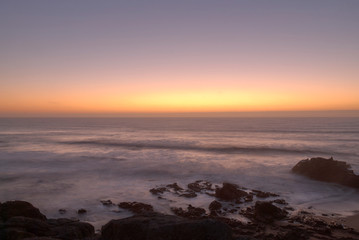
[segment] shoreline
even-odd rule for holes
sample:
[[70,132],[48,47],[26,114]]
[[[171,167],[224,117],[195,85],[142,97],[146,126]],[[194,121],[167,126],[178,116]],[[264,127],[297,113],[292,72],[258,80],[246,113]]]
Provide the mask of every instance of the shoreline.
[[[133,216],[122,218],[118,215],[102,225],[101,231],[97,232],[93,225],[87,222],[77,220],[85,216],[92,209],[77,209],[77,219],[62,218],[54,219],[49,219],[30,203],[22,201],[13,201],[0,203],[0,238],[8,236],[12,239],[24,239],[20,236],[34,237],[44,236],[54,239],[112,240],[131,239],[163,239],[158,236],[166,236],[165,239],[226,240],[253,239],[257,240],[318,239],[334,240],[339,239],[359,239],[359,214],[341,218],[337,216],[324,216],[316,214],[312,209],[295,209],[279,195],[271,192],[264,192],[260,190],[250,189],[226,182],[220,185],[198,179],[184,187],[180,186],[176,183],[165,184],[148,190],[159,201],[172,201],[167,197],[173,194],[182,199],[195,198],[201,196],[209,196],[213,201],[205,208],[189,205],[185,207],[179,202],[171,208],[171,214],[164,214],[155,211],[151,204],[139,202],[126,202],[114,203],[110,200],[104,200],[100,201],[104,208],[113,209],[116,214],[126,211],[131,212]],[[33,228],[35,224],[48,231],[43,232]],[[245,222],[234,219],[234,215],[249,220]],[[139,229],[136,233],[127,229]],[[65,208],[58,211],[66,212]]]

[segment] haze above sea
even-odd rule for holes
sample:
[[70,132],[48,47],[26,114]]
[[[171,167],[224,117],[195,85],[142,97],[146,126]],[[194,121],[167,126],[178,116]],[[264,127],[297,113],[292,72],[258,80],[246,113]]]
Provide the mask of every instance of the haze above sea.
[[359,118],[173,118],[0,118],[0,201],[23,200],[31,202],[49,217],[60,217],[58,209],[67,209],[67,217],[77,217],[76,209],[87,208],[89,213],[81,218],[98,226],[112,218],[128,216],[127,212],[119,213],[102,205],[100,200],[110,199],[115,203],[123,201],[138,201],[152,204],[157,211],[168,213],[171,206],[185,206],[189,204],[199,207],[207,207],[211,198],[180,199],[174,198],[169,201],[160,201],[149,192],[150,188],[175,182],[183,186],[196,180],[206,180],[214,183],[231,182],[245,187],[277,193],[298,209],[311,207],[319,212],[327,212],[348,215],[359,209],[359,194],[357,190],[334,184],[315,181],[291,173],[291,168],[300,160],[313,157],[329,157],[349,163],[356,174],[359,174]]

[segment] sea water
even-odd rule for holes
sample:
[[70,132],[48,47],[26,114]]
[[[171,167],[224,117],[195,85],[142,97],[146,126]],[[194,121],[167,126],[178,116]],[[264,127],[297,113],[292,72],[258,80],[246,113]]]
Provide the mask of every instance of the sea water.
[[[137,201],[151,204],[159,212],[170,213],[170,207],[191,205],[206,208],[213,199],[206,195],[191,199],[168,196],[170,200],[160,200],[149,192],[151,188],[175,182],[184,187],[195,180],[206,180],[214,183],[231,182],[248,188],[277,193],[297,209],[310,208],[323,213],[334,213],[347,215],[359,210],[359,191],[354,189],[334,184],[315,181],[291,173],[291,168],[300,160],[317,156],[345,161],[351,165],[355,173],[359,174],[359,118],[353,118],[52,118],[12,119],[0,119],[0,201],[17,200],[30,201],[49,217],[78,217],[95,225],[97,229],[110,219],[130,216],[129,212],[124,211],[118,212],[116,206],[104,207],[99,200],[111,200],[115,203],[123,201]],[[80,207],[88,210],[87,214],[78,216],[76,212]],[[66,213],[62,215],[57,211],[66,208]]]

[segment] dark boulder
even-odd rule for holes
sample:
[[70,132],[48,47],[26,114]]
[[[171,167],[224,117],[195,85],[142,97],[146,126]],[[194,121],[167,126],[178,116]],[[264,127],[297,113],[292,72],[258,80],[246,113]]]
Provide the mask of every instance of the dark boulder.
[[212,212],[213,211],[217,211],[221,209],[222,208],[222,204],[219,202],[215,200],[211,202],[209,206],[209,210]]
[[83,214],[87,213],[87,210],[82,208],[78,210],[77,213],[79,214]]
[[359,188],[359,176],[354,174],[353,170],[350,170],[351,166],[345,162],[341,161],[334,160],[333,158],[325,159],[326,158],[316,157],[318,158],[313,158],[300,161],[292,168],[292,172],[309,177],[310,178],[316,180],[336,183],[355,188]]
[[7,201],[9,202],[2,203],[0,206],[0,217],[1,217],[3,221],[5,221],[12,217],[19,216],[38,219],[42,220],[46,220],[46,216],[40,213],[39,209],[34,207],[31,203],[24,201]]
[[19,216],[18,217],[14,217],[5,222],[4,227],[8,229],[20,229],[32,234],[35,236],[51,236],[55,234],[51,230],[51,228],[49,224],[45,221],[37,219]]
[[76,221],[68,219],[55,219],[51,221],[51,231],[54,232],[54,236],[55,238],[59,238],[64,240],[83,239],[88,238],[94,236],[94,228],[91,224],[83,222]]
[[138,213],[136,214],[148,212],[153,212],[153,207],[151,205],[143,203],[137,202],[122,202],[118,204],[119,207],[125,209],[132,211],[134,213]]
[[12,217],[4,223],[0,232],[1,240],[10,239],[8,240],[28,238],[40,239],[44,238],[68,240],[79,239],[83,239],[88,238],[94,236],[94,228],[91,224],[68,219],[56,219],[42,220],[24,217]]
[[208,208],[209,208],[210,214],[210,216],[214,217],[221,213],[222,204],[219,202],[215,200],[211,202]]
[[41,239],[46,240],[57,239],[68,240],[89,238],[94,236],[94,228],[91,224],[68,219],[48,219],[36,208],[28,202],[20,201],[9,201],[11,202],[6,202],[0,205],[1,220],[0,223],[0,239],[3,240],[32,239]]
[[211,219],[199,220],[189,220],[181,217],[151,213],[153,214],[138,215],[128,218],[116,220],[112,220],[102,227],[102,238],[108,240],[144,240],[142,239],[151,240],[189,240],[187,239],[196,240],[228,240],[232,239],[231,234],[231,229],[225,224],[216,220]]
[[254,216],[256,220],[264,222],[272,222],[275,220],[279,220],[284,218],[287,216],[287,212],[275,206],[270,202],[267,202],[257,201],[254,207]]
[[216,197],[219,199],[226,201],[231,201],[240,200],[240,199],[249,195],[248,193],[239,189],[237,185],[229,183],[223,183],[223,184],[222,188],[217,188],[215,193],[215,197]]

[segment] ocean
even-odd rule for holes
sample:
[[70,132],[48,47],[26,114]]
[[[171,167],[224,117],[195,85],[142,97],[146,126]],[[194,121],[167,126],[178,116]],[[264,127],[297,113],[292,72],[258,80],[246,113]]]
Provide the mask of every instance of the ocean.
[[[309,208],[320,213],[330,213],[342,215],[349,215],[359,210],[359,191],[354,189],[334,184],[315,181],[293,174],[290,170],[298,161],[313,157],[329,157],[349,163],[356,174],[359,174],[359,118],[353,118],[46,118],[2,118],[0,122],[0,202],[11,200],[23,200],[31,202],[50,218],[72,217],[93,223],[97,229],[110,219],[130,216],[129,212],[123,211],[119,212],[117,207],[104,207],[100,201],[109,199],[116,203],[124,201],[138,201],[152,204],[157,212],[170,213],[170,207],[191,205],[207,208],[212,198],[205,195],[190,199],[168,196],[168,200],[160,200],[149,192],[151,188],[175,182],[182,186],[197,180],[206,180],[214,183],[231,182],[247,188],[273,192],[278,194],[297,209]],[[78,217],[76,211],[81,208],[87,209],[87,214]],[[67,209],[66,214],[60,215],[58,209]]]

